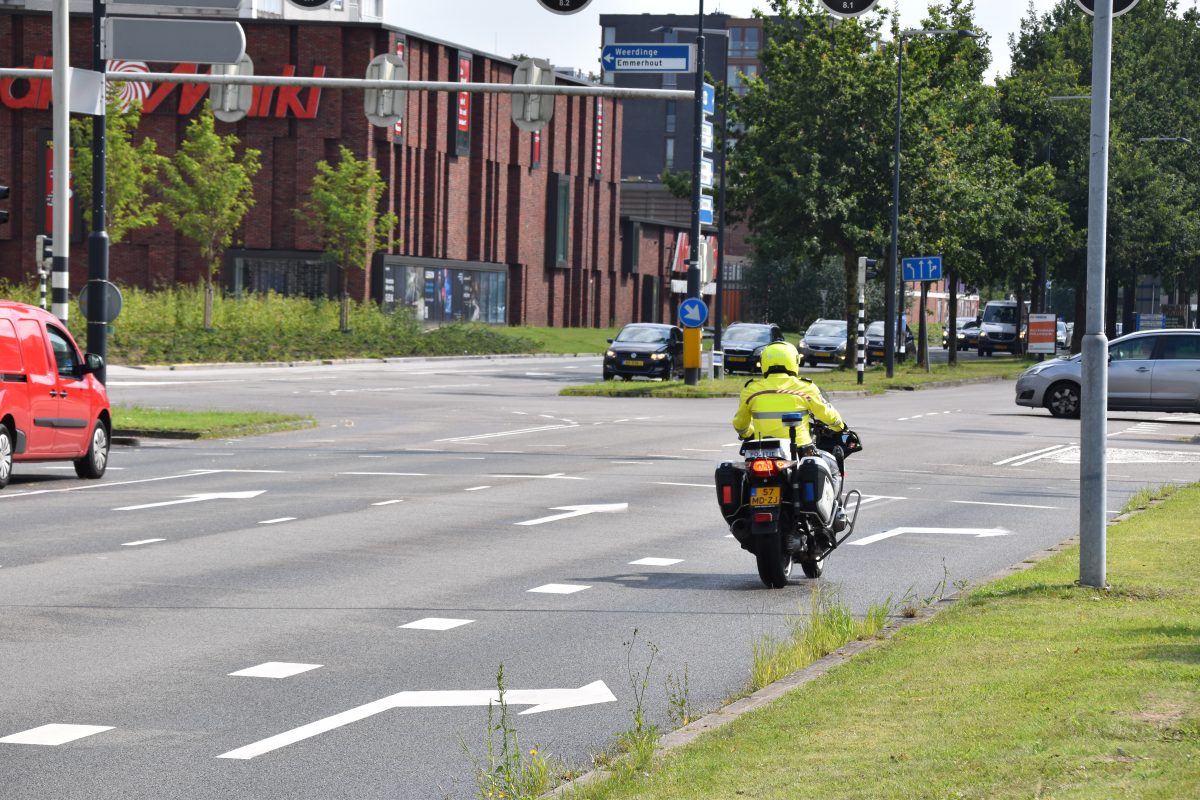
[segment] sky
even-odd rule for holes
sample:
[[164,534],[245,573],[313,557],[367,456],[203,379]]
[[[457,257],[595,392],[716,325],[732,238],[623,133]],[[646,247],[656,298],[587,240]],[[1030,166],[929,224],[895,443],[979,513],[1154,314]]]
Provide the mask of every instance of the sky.
[[[567,16],[546,11],[537,0],[385,0],[386,22],[479,51],[510,57],[520,53],[549,59],[555,66],[580,68],[585,71],[598,71],[600,40],[599,14],[671,13],[697,15],[699,0],[593,0],[581,11]],[[987,74],[990,83],[997,74],[1007,75],[1010,64],[1008,36],[1018,30],[1021,17],[1026,13],[1028,0],[976,0],[976,21],[991,37],[992,62]],[[723,12],[738,17],[750,17],[755,7],[768,8],[765,0],[709,0],[704,3],[705,13]],[[880,0],[881,4],[892,9],[898,3],[902,27],[919,27],[928,5],[927,0]],[[1032,0],[1039,14],[1054,7],[1056,0]]]

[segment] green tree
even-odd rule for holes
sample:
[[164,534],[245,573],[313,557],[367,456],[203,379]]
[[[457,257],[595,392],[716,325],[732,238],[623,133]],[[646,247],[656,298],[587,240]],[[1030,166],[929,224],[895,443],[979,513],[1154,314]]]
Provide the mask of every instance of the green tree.
[[[106,193],[105,226],[112,243],[120,242],[128,232],[155,224],[162,210],[162,203],[152,198],[152,190],[157,188],[167,158],[157,153],[155,140],[147,136],[135,144],[134,139],[141,117],[139,103],[123,112],[110,96],[107,105],[106,140]],[[92,118],[76,118],[71,122],[74,153],[73,184],[79,200],[83,205],[85,221],[92,226]]]
[[317,163],[309,198],[296,214],[303,219],[311,219],[315,224],[325,251],[339,266],[341,274],[341,331],[348,331],[349,309],[348,282],[351,269],[365,270],[376,250],[389,248],[393,242],[391,234],[397,223],[397,216],[391,212],[379,213],[379,202],[387,187],[372,160],[360,160],[343,144],[339,148],[339,161],[336,168],[324,160]]
[[258,149],[246,148],[239,158],[236,151],[239,140],[234,134],[223,136],[216,133],[210,103],[206,101],[204,108],[188,125],[184,140],[173,157],[165,163],[165,179],[162,192],[166,200],[164,212],[184,235],[196,242],[205,265],[204,281],[205,291],[203,326],[208,330],[212,328],[213,281],[223,254],[248,211],[254,204],[252,179],[260,169]]

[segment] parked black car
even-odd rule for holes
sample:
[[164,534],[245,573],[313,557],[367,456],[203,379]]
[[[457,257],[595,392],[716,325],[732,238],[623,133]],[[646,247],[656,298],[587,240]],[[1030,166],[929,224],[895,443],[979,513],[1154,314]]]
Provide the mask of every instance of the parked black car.
[[[868,367],[877,362],[885,361],[885,328],[884,321],[880,320],[870,323],[865,332],[866,343],[865,362]],[[914,352],[915,346],[914,342],[915,338],[911,329],[906,323],[905,348],[903,355],[897,346],[896,359],[902,361],[906,359],[908,353]]]
[[771,323],[739,323],[730,324],[722,333],[721,342],[724,353],[724,371],[728,374],[742,373],[758,375],[761,370],[759,358],[762,349],[773,341],[783,341],[783,335],[779,326]]
[[603,363],[603,380],[609,380],[619,377],[627,380],[636,376],[660,378],[667,381],[672,375],[683,373],[683,330],[675,325],[650,323],[633,323],[625,326],[614,339],[610,339]]

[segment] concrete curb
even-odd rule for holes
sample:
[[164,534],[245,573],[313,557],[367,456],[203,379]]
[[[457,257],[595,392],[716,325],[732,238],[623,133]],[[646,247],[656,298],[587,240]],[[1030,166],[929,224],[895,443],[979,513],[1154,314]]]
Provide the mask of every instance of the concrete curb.
[[255,362],[207,362],[168,364],[124,365],[119,364],[111,365],[127,369],[143,371],[183,371],[197,369],[241,368],[286,368],[337,365],[412,363],[420,363],[467,359],[476,360],[488,360],[518,358],[560,358],[593,357],[601,354],[594,353],[497,353],[499,354],[424,356],[397,356],[377,358],[318,359],[310,360]]
[[[916,611],[912,618],[902,617],[890,621],[875,638],[848,643],[834,652],[793,673],[749,695],[701,717],[685,726],[660,737],[655,750],[655,759],[692,743],[703,734],[721,728],[745,714],[759,709],[821,677],[832,669],[848,662],[855,656],[882,644],[908,625],[925,623],[934,618],[941,609],[957,603],[968,590],[1029,569],[1047,558],[1080,542],[1077,534],[1035,553],[1023,560],[989,575]],[[564,783],[542,796],[544,800],[564,797],[573,790],[605,779],[613,773],[606,769],[598,769],[583,774],[569,782]],[[1130,517],[1135,511],[1110,519],[1109,526]]]

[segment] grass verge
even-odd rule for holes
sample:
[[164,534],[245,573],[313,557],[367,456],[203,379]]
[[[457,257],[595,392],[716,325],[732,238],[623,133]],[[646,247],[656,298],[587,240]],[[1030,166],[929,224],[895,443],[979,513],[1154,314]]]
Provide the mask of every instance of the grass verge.
[[1106,592],[1077,586],[1078,548],[1068,548],[1025,571],[976,589],[925,624],[905,627],[888,640],[781,699],[659,759],[649,770],[577,789],[565,796],[595,800],[680,800],[696,798],[1078,798],[1176,798],[1200,796],[1200,556],[1194,521],[1200,518],[1200,487],[1197,483],[1108,529],[1108,573],[1113,585]]
[[181,411],[118,405],[112,408],[114,435],[168,436],[203,439],[240,437],[317,427],[317,421],[311,417],[264,412]]
[[[887,378],[883,366],[873,367],[865,372],[863,385],[857,384],[857,371],[840,369],[822,373],[805,373],[824,391],[863,391],[878,395],[889,389],[915,389],[926,385],[952,381],[991,379],[1013,379],[1033,362],[1030,358],[963,362],[954,366],[942,364],[932,365],[929,372],[912,365],[895,367],[892,379]],[[559,394],[565,396],[676,397],[737,397],[749,376],[741,375],[717,380],[702,380],[695,386],[687,386],[681,380],[669,381],[611,381],[564,387]]]

